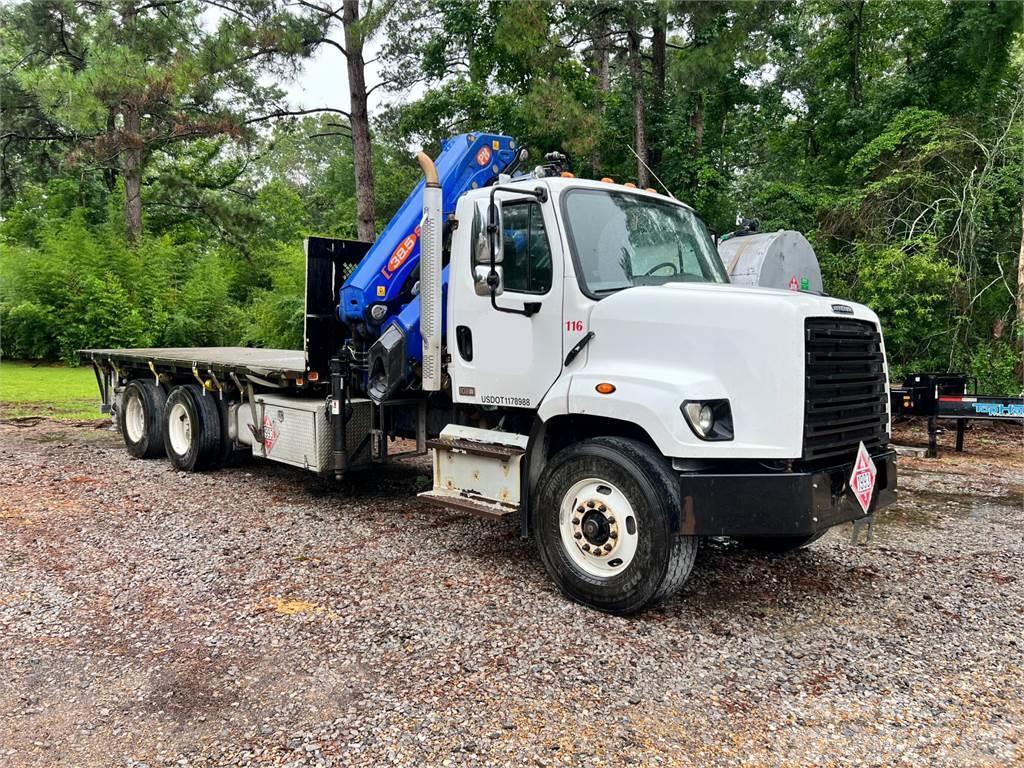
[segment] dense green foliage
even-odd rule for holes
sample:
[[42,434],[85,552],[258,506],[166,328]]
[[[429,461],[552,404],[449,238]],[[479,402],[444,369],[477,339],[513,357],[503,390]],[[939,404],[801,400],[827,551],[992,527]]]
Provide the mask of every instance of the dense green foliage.
[[[418,179],[410,147],[436,148],[447,135],[467,130],[494,130],[514,135],[538,154],[557,149],[568,153],[576,174],[634,180],[643,173],[629,148],[641,145],[650,167],[676,196],[696,206],[715,229],[727,232],[738,215],[806,232],[816,247],[830,294],[867,303],[882,316],[895,375],[913,369],[966,369],[992,391],[1020,390],[1022,329],[1017,308],[1024,168],[1022,5],[1014,0],[981,2],[823,0],[744,2],[553,0],[412,0],[375,5],[373,21],[389,105],[374,117],[375,200],[379,231]],[[26,0],[0,8],[0,88],[3,92],[0,251],[0,315],[3,354],[19,358],[72,359],[75,348],[97,345],[249,344],[295,346],[301,344],[302,238],[307,234],[356,236],[355,180],[345,119],[335,114],[263,121],[268,109],[281,108],[281,90],[263,85],[299,66],[315,31],[274,0],[225,1],[217,27],[203,21],[202,0],[180,0],[171,19],[155,4],[131,6],[144,16],[143,34],[127,37],[111,8],[52,0]],[[145,94],[140,140],[142,232],[134,237],[125,202],[127,174],[103,152],[135,146],[112,105]]]

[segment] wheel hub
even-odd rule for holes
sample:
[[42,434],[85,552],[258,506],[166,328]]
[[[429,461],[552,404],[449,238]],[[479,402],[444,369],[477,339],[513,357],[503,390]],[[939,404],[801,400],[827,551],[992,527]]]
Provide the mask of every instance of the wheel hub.
[[183,404],[179,402],[173,405],[168,418],[168,429],[172,449],[178,456],[184,456],[190,448],[192,440],[192,424],[188,413]]
[[598,476],[581,479],[568,488],[560,505],[559,518],[560,538],[566,555],[576,568],[591,577],[603,579],[612,578],[625,572],[634,560],[640,539],[637,514],[629,498],[611,482]]
[[136,396],[132,396],[128,398],[125,410],[125,426],[129,439],[135,443],[139,442],[143,437],[145,429],[145,415],[143,405],[140,399]]
[[585,515],[581,526],[584,537],[589,543],[597,545],[603,545],[609,538],[610,525],[607,518],[599,513],[594,513],[590,512]]
[[610,556],[617,546],[619,535],[619,525],[614,513],[608,505],[599,499],[589,499],[578,505],[573,514],[572,521],[575,544],[582,552],[602,558]]

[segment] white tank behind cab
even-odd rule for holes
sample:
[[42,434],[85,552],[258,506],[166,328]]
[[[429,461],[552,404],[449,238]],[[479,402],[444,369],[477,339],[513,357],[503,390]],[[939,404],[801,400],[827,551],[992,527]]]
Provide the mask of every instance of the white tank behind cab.
[[734,284],[806,291],[822,293],[823,289],[821,273],[817,258],[809,242],[800,232],[788,230],[772,232],[736,235],[719,243],[718,250],[731,279]]

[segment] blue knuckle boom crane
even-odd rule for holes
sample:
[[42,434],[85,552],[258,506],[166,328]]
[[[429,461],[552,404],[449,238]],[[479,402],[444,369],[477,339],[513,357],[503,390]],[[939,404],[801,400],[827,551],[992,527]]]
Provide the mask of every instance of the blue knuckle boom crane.
[[[386,398],[407,381],[422,360],[420,282],[419,278],[421,234],[420,229],[426,183],[421,180],[345,281],[340,291],[337,315],[349,331],[349,343],[357,349],[365,347],[367,374],[366,391],[377,402]],[[490,185],[501,174],[512,174],[526,157],[526,152],[510,136],[487,133],[470,133],[455,136],[446,141],[435,163],[443,200],[442,221],[447,223],[460,196],[467,191]],[[447,283],[446,265],[442,272],[442,316]]]

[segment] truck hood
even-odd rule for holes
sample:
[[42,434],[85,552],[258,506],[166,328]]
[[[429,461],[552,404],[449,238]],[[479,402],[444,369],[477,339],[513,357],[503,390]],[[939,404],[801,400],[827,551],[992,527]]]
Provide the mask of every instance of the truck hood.
[[[806,317],[857,319],[879,324],[877,316],[864,305],[806,293],[723,284],[675,283],[626,289],[601,300],[592,309],[588,325],[595,335],[587,348],[584,366],[570,365],[573,379],[569,386],[569,410],[628,419],[644,427],[668,457],[791,459],[801,456],[804,412],[804,329]],[[709,442],[698,439],[682,418],[679,408],[683,400],[699,400],[728,398],[734,418],[735,436],[733,441]],[[593,396],[596,382],[611,381],[618,388],[612,396]]]

